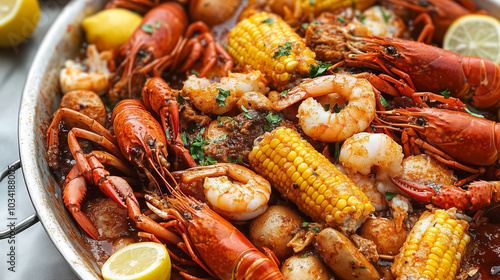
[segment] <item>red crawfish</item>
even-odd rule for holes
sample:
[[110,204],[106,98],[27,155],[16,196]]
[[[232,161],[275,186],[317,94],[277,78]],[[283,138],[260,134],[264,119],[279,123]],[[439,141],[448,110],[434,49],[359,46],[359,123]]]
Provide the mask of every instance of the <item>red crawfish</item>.
[[400,6],[405,7],[412,11],[413,11],[419,14],[412,20],[414,26],[420,23],[424,24],[417,41],[429,43],[432,41],[438,44],[441,44],[445,34],[450,25],[458,18],[476,11],[475,4],[470,0],[462,0],[458,1],[450,0],[428,0],[424,1],[418,0],[386,0],[384,1],[392,2]]
[[[191,256],[193,260],[214,277],[224,280],[279,280],[284,278],[275,262],[262,253],[239,231],[229,222],[210,209],[207,205],[172,189],[173,195],[161,201],[150,195],[145,196],[151,209],[160,216],[168,220],[167,224],[175,228],[183,238],[184,244],[177,245]],[[186,278],[191,279],[187,271],[180,271]]]
[[500,109],[500,66],[496,63],[486,59],[459,55],[443,49],[422,43],[393,38],[365,37],[351,38],[351,46],[361,52],[349,54],[349,58],[334,66],[342,65],[368,67],[383,71],[394,78],[403,80],[412,87],[414,91],[439,93],[448,92],[454,97],[464,100],[472,99],[472,105],[484,109]]
[[233,62],[231,57],[220,44],[216,43],[204,22],[196,22],[188,25],[188,18],[182,6],[173,2],[167,2],[159,5],[150,10],[144,17],[140,25],[134,32],[126,44],[121,47],[116,60],[118,66],[111,80],[113,84],[110,94],[112,99],[122,98],[139,97],[146,76],[160,76],[164,70],[177,71],[184,71],[190,69],[201,57],[203,66],[198,76],[202,77],[215,66],[219,53],[225,61],[222,71],[226,72],[232,69]]
[[469,168],[463,164],[479,166],[489,166],[496,162],[500,156],[500,124],[483,118],[473,116],[467,113],[435,108],[408,108],[406,109],[396,109],[389,111],[383,111],[377,112],[380,121],[391,127],[403,128],[416,138],[415,143],[424,149],[429,154],[446,164],[453,166],[472,172],[479,172],[473,168]]

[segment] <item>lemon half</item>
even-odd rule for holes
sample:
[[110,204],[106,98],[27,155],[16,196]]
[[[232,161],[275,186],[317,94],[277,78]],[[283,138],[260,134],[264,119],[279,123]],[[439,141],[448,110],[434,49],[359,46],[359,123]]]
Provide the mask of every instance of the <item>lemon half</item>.
[[132,244],[125,247],[116,252],[106,261],[101,270],[103,278],[107,280],[169,280],[171,272],[171,265],[168,253],[164,245],[152,242],[141,242]]
[[22,42],[31,35],[37,26],[40,15],[40,9],[37,0],[0,0],[0,47],[14,47]]
[[86,34],[87,43],[95,44],[98,50],[101,51],[115,49],[124,44],[128,41],[130,37],[142,21],[142,17],[134,12],[125,9],[117,8],[112,9],[106,9],[84,19],[82,23],[82,26]]
[[443,48],[464,56],[473,56],[487,59],[500,64],[500,21],[493,17],[484,15],[468,15],[459,18],[450,26],[445,35],[443,44]]

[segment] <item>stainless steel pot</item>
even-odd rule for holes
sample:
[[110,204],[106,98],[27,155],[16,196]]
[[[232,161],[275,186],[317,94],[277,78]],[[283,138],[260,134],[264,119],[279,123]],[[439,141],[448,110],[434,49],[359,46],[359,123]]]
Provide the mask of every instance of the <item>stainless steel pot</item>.
[[[85,248],[81,231],[72,220],[63,203],[61,190],[52,175],[46,160],[45,133],[54,112],[58,109],[60,100],[59,73],[66,59],[73,58],[80,47],[83,37],[80,23],[85,17],[102,9],[106,0],[81,0],[69,2],[48,32],[37,53],[27,78],[20,107],[18,130],[20,154],[22,169],[28,191],[37,214],[17,224],[16,233],[21,231],[39,219],[54,244],[79,278],[84,279],[101,279],[100,269],[89,250]],[[21,165],[17,161],[0,175],[1,179]],[[11,233],[2,232],[0,238]]]

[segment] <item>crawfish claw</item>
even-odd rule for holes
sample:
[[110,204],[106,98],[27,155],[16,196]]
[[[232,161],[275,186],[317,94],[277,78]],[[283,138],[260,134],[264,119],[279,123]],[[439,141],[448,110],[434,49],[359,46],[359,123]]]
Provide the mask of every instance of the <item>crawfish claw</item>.
[[100,186],[103,193],[124,208],[127,208],[125,201],[129,196],[135,203],[139,204],[136,197],[133,193],[133,191],[127,182],[122,178],[114,176],[110,176],[106,179],[108,183],[104,183]]
[[421,202],[427,203],[431,203],[431,198],[438,193],[435,189],[422,183],[399,177],[390,178],[393,183],[400,189],[409,195],[413,198]]

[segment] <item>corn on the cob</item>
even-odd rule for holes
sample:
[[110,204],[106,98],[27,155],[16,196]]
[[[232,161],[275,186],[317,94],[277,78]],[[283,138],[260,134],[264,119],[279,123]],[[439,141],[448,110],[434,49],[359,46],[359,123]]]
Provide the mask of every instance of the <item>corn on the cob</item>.
[[345,8],[350,7],[360,10],[364,10],[374,5],[377,0],[301,0],[301,5],[304,14],[308,14],[316,16],[323,12],[330,11],[334,11],[341,8]]
[[453,280],[459,269],[462,257],[470,240],[470,236],[466,232],[469,226],[468,222],[456,218],[455,209],[444,210],[438,209],[433,212],[426,211],[412,229],[405,242],[392,267],[392,273],[400,279],[420,279],[425,280],[442,279]]
[[337,227],[346,233],[356,230],[375,209],[364,193],[346,176],[339,171],[331,162],[318,152],[306,141],[302,139],[298,133],[289,128],[280,127],[270,132],[265,134],[260,142],[255,145],[249,157],[250,165],[260,174],[268,178],[272,185],[285,197],[297,205],[299,209],[316,221],[325,222],[330,226]]
[[271,86],[275,89],[281,91],[291,87],[299,81],[299,77],[308,75],[311,68],[311,64],[316,65],[315,55],[305,44],[300,36],[297,35],[288,24],[281,19],[278,15],[261,12],[250,17],[240,22],[232,29],[228,35],[228,51],[241,66],[250,65],[253,69],[262,71],[270,80]]

